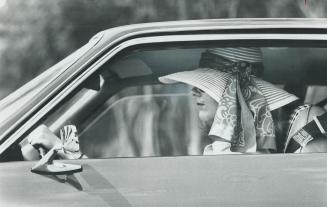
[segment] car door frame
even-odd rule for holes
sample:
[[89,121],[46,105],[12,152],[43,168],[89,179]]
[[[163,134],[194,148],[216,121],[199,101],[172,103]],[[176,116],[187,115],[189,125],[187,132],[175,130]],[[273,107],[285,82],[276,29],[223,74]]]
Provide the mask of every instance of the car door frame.
[[0,155],[13,144],[19,141],[38,125],[41,119],[47,115],[50,111],[89,77],[97,71],[103,64],[107,62],[116,55],[127,48],[138,45],[156,44],[159,43],[164,44],[171,43],[194,42],[223,41],[239,41],[237,40],[247,41],[251,40],[256,41],[260,40],[264,41],[275,40],[286,40],[309,41],[327,41],[327,34],[313,33],[300,34],[296,33],[286,33],[280,34],[272,32],[270,33],[262,33],[262,30],[258,30],[258,33],[242,33],[242,29],[232,34],[214,34],[210,33],[206,34],[193,34],[192,31],[187,31],[191,34],[183,33],[185,34],[161,34],[155,33],[154,36],[149,35],[145,37],[137,37],[129,39],[118,44],[108,51],[104,53],[101,57],[93,56],[96,60],[91,65],[83,64],[80,69],[82,72],[73,80],[72,80],[62,89],[38,111],[33,116],[27,120],[0,145]]

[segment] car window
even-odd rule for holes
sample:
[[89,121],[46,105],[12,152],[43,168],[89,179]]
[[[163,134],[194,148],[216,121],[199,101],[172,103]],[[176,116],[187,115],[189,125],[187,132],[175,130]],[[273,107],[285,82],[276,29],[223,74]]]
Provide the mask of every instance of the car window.
[[[209,135],[214,129],[201,121],[201,103],[197,102],[194,90],[195,86],[184,82],[173,84],[163,84],[157,78],[182,71],[191,71],[198,69],[204,53],[221,48],[225,49],[237,47],[236,46],[218,46],[209,45],[173,46],[169,45],[134,47],[123,51],[103,64],[92,76],[68,97],[41,122],[60,138],[60,129],[65,125],[74,124],[78,130],[81,151],[90,158],[121,157],[169,156],[190,155],[203,155],[206,150],[212,150],[216,147],[213,143],[219,142],[224,135],[220,132],[214,136]],[[309,113],[317,113],[313,116],[322,115],[326,107],[327,89],[326,69],[327,63],[325,56],[327,49],[304,45],[300,47],[294,47],[287,45],[282,47],[256,47],[262,54],[260,62],[254,64],[260,69],[256,75],[261,80],[254,82],[258,88],[268,86],[264,94],[271,94],[269,105],[266,110],[271,114],[274,125],[274,134],[276,141],[274,148],[255,152],[257,153],[285,153],[286,143],[289,143],[290,132],[295,133],[312,120]],[[306,121],[302,123],[302,117],[300,127],[293,129],[291,121],[295,113],[303,114],[307,109]],[[266,146],[269,141],[260,142],[257,137],[258,146]],[[283,103],[281,107],[271,104],[276,99],[280,99],[277,104]],[[275,94],[280,90],[285,91],[281,97]],[[218,103],[218,109],[224,104]],[[213,116],[217,115],[218,111],[213,112]],[[226,87],[222,92],[227,93]],[[245,49],[253,47],[243,46]],[[251,104],[248,100],[247,107]],[[282,102],[289,99],[287,103]],[[261,123],[264,128],[265,123]]]
[[[17,90],[0,101],[0,133],[5,132],[8,128],[12,127],[17,118],[26,116],[33,107],[37,104],[39,104],[40,95],[50,83],[77,60],[94,46],[96,42],[95,41],[91,41],[56,64]],[[30,105],[30,107],[22,107],[27,105]]]
[[86,153],[92,157],[132,157],[155,156],[198,155],[202,153],[201,148],[203,148],[201,141],[199,126],[199,122],[195,113],[197,108],[191,103],[192,97],[189,92],[190,89],[184,85],[173,86],[145,85],[137,87],[131,87],[124,89],[108,100],[103,106],[99,115],[88,120],[86,125],[83,125],[80,135],[81,146]]

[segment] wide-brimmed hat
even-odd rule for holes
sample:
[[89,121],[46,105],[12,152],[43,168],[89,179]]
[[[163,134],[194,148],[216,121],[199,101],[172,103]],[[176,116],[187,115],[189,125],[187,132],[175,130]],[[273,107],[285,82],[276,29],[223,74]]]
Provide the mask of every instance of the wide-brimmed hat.
[[[206,68],[199,68],[195,70],[179,72],[164,76],[158,78],[163,83],[167,84],[171,84],[181,82],[198,88],[204,91],[219,103],[228,83],[228,80],[232,77],[231,73],[222,72],[214,69]],[[268,104],[269,110],[274,110],[290,103],[298,99],[295,95],[291,94],[280,88],[279,88],[272,84],[257,77],[253,77],[254,81],[258,87],[262,92]]]
[[198,88],[205,92],[218,102],[218,106],[212,126],[208,136],[222,138],[232,143],[232,151],[245,152],[256,152],[257,149],[276,149],[276,144],[274,127],[274,123],[270,111],[277,109],[298,99],[297,97],[279,88],[272,84],[257,77],[263,69],[262,59],[262,54],[260,48],[217,48],[210,49],[202,53],[199,66],[196,70],[179,72],[158,78],[162,83],[173,83],[182,82]]
[[249,75],[252,76],[255,83],[263,94],[268,104],[269,110],[274,110],[290,103],[298,99],[295,95],[291,94],[280,88],[272,84],[257,77],[263,70],[262,66],[263,58],[260,48],[250,48],[239,47],[235,48],[219,48],[209,49],[202,53],[199,65],[199,68],[189,71],[184,71],[171,74],[165,76],[159,77],[159,81],[166,84],[171,84],[180,82],[185,83],[198,88],[204,91],[219,103],[223,93],[225,90],[229,80],[233,75],[233,67],[226,67],[229,63],[246,62],[251,63],[252,67]]

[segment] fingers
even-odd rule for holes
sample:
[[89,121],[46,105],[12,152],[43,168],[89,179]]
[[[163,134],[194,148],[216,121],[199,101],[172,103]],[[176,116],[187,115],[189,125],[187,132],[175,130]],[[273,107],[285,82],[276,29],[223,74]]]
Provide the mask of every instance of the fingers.
[[37,160],[41,157],[38,156],[40,156],[38,152],[32,145],[28,144],[25,145],[25,146],[21,148],[22,153],[24,160]]
[[37,148],[41,147],[40,146],[48,150],[54,147],[55,146],[62,144],[61,143],[59,139],[53,132],[49,130],[47,126],[43,125],[40,125],[28,135],[28,142],[32,145]]
[[29,143],[32,144],[36,144],[40,143],[38,141],[44,138],[45,137],[43,137],[46,132],[47,128],[45,125],[41,125],[39,126],[30,133],[27,138]]
[[46,154],[46,150],[45,149],[41,147],[42,148],[38,148],[40,149],[38,150],[41,157],[42,157]]

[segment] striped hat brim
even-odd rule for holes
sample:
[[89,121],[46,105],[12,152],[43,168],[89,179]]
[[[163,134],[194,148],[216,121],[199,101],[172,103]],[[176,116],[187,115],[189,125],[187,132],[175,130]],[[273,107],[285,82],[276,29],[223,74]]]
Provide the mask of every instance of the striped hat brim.
[[[195,70],[179,72],[164,76],[159,77],[159,81],[166,84],[179,83],[177,82],[185,83],[192,86],[199,88],[205,92],[215,100],[219,103],[227,85],[229,77],[230,79],[233,74],[219,71],[207,68],[200,68]],[[279,88],[274,85],[259,78],[254,77],[254,81],[263,94],[268,104],[269,110],[274,110],[290,103],[298,99],[295,95],[289,93]]]

